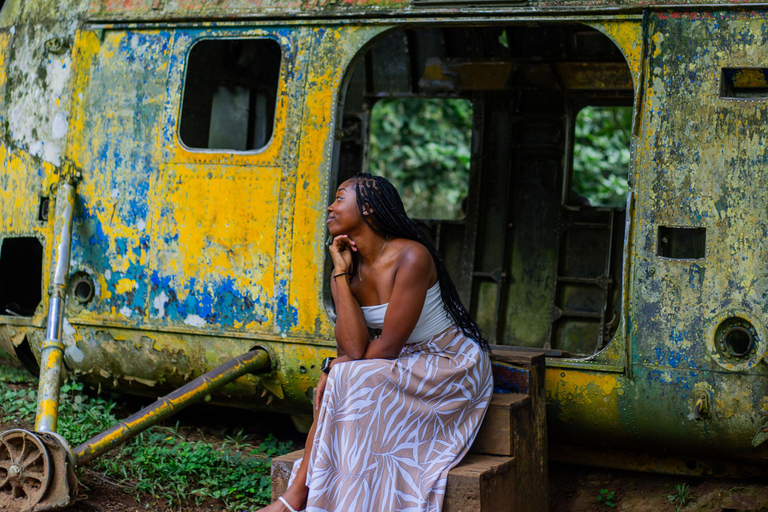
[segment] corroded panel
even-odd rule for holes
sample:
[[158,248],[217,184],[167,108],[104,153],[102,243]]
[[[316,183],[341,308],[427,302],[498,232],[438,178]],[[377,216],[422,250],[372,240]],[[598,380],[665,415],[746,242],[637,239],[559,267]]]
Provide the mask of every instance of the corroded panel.
[[202,0],[119,0],[91,0],[88,12],[89,17],[96,19],[118,19],[122,18],[159,19],[190,18],[190,16],[200,18],[232,18],[274,14],[285,16],[291,16],[304,12],[327,12],[372,9],[401,9],[411,4],[406,0],[225,0],[213,3]]
[[[71,268],[73,272],[82,271],[90,273],[100,285],[90,311],[100,313],[102,319],[128,320],[147,316],[149,271],[146,265],[150,247],[148,224],[150,218],[149,199],[151,177],[158,171],[157,153],[160,142],[160,122],[167,81],[170,34],[158,31],[127,33],[107,32],[102,42],[91,35],[80,39],[84,47],[78,49],[83,57],[83,73],[89,73],[89,80],[83,89],[76,92],[79,99],[75,112],[78,132],[72,134],[70,150],[73,159],[83,172],[83,180],[78,189],[78,212],[73,236]],[[89,49],[93,51],[93,58],[88,60]],[[92,49],[87,45],[99,45]]]
[[[768,99],[737,100],[720,97],[721,68],[729,67],[763,67],[768,49],[768,26],[764,13],[715,13],[675,16],[660,15],[651,17],[648,74],[643,109],[643,133],[639,146],[640,160],[637,193],[634,292],[633,322],[637,344],[634,360],[639,364],[698,369],[764,371],[757,356],[749,363],[718,364],[716,355],[707,346],[711,340],[710,329],[726,316],[746,316],[753,321],[760,337],[756,355],[765,353],[766,337],[765,322],[768,266],[766,257],[768,230],[768,196],[765,171],[768,165]],[[660,225],[706,230],[705,257],[695,259],[659,257]]]
[[[3,118],[9,141],[32,155],[59,167],[69,125],[69,103],[72,68],[71,54],[67,47],[70,43],[64,34],[73,33],[77,22],[72,20],[49,28],[24,25],[11,29],[12,38],[7,51],[5,81],[11,86],[6,88],[6,98]],[[54,39],[59,38],[56,45]]]

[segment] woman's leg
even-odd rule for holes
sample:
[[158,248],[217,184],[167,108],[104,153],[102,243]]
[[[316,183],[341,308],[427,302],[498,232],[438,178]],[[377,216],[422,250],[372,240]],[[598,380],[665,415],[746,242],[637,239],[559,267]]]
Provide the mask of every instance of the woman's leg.
[[[292,483],[283,495],[283,498],[296,510],[303,510],[306,506],[309,489],[306,485],[306,479],[309,462],[309,457],[312,447],[317,424],[317,418],[315,417],[306,441],[304,455],[296,475]],[[267,507],[260,510],[259,512],[283,512],[287,510],[282,502],[276,501]]]

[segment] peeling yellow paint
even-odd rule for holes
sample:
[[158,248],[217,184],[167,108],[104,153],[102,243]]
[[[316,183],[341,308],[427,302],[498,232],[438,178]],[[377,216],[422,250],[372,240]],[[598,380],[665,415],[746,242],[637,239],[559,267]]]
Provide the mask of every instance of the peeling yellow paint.
[[129,279],[121,279],[117,284],[116,289],[117,293],[124,293],[132,290],[138,287],[137,283],[133,280]]
[[642,24],[641,20],[611,20],[589,24],[611,38],[621,51],[625,58],[632,75],[636,91],[638,87],[642,61],[643,44],[642,29]]
[[[390,27],[382,26],[338,26],[324,30],[312,53],[317,57],[311,60],[308,81],[315,85],[307,91],[302,124],[305,128],[297,166],[294,196],[295,202],[293,229],[293,239],[304,242],[293,244],[290,258],[294,268],[316,268],[327,256],[324,245],[325,235],[324,219],[329,185],[328,181],[336,111],[340,81],[348,63],[359,50],[361,42],[369,40]],[[307,273],[293,272],[290,276],[291,302],[298,311],[297,332],[311,333],[319,331],[330,338],[334,330],[323,304],[323,283],[319,277],[319,272]],[[340,47],[338,43],[339,36],[348,43]]]

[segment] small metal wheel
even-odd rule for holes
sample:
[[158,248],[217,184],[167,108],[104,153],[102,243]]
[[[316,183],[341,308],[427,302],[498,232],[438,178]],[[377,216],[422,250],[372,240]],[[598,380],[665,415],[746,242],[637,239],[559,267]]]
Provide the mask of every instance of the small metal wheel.
[[24,430],[15,429],[4,432],[0,437],[0,509],[10,512],[19,512],[32,509],[42,498],[49,487],[52,470],[51,463],[47,448],[35,434]]

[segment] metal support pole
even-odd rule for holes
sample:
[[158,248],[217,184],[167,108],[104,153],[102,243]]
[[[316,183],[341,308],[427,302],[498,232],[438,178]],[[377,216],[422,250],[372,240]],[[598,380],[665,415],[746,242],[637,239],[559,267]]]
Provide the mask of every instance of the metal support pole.
[[268,371],[271,367],[269,355],[265,349],[257,348],[252,351],[237,357],[229,361],[160,399],[108,430],[77,447],[73,453],[77,467],[79,467],[125,442],[131,438],[206,396],[211,392],[231,382],[245,374]]
[[68,281],[73,212],[75,199],[75,187],[66,180],[62,180],[59,185],[56,201],[56,223],[57,243],[55,255],[56,266],[49,293],[49,308],[46,334],[46,338],[41,347],[41,373],[39,385],[35,430],[39,432],[56,432],[57,426],[61,374],[64,346],[61,340],[63,317]]

